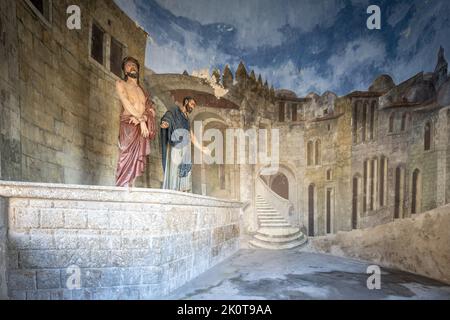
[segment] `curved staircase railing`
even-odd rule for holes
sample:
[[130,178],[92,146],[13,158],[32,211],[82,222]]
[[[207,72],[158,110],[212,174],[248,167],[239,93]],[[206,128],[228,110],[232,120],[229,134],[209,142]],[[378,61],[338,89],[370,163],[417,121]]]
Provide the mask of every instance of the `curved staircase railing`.
[[292,203],[288,200],[283,198],[270,189],[270,188],[260,177],[256,177],[256,194],[260,195],[278,211],[286,220],[292,224],[293,218],[294,207]]

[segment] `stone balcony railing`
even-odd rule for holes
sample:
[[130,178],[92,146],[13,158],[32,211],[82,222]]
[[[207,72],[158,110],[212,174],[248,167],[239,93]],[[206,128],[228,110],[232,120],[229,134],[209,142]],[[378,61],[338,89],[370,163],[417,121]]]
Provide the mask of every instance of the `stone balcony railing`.
[[0,182],[0,298],[19,299],[149,299],[162,298],[188,281],[235,253],[239,248],[239,221],[241,203],[196,195],[163,190],[145,189],[127,189],[108,187],[4,182]]

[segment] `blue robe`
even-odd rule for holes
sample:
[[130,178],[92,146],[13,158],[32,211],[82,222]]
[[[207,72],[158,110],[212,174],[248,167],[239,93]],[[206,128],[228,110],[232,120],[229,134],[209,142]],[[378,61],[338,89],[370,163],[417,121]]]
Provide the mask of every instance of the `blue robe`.
[[169,128],[165,129],[161,129],[162,164],[164,172],[164,183],[163,188],[181,191],[191,191],[191,177],[192,165],[190,151],[191,146],[190,133],[190,124],[189,120],[181,111],[177,106],[171,109],[162,117],[161,122],[166,122],[169,124]]

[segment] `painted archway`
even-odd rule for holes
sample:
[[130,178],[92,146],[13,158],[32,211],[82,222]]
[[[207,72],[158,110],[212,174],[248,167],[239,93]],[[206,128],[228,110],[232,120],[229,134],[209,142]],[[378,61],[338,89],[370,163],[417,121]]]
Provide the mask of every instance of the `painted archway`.
[[[218,141],[218,146],[222,145],[222,157],[217,156],[218,149],[212,155],[221,159],[221,162],[208,164],[203,161],[193,165],[193,189],[194,193],[225,199],[239,199],[239,193],[238,183],[239,179],[239,168],[234,164],[226,164],[226,131],[228,125],[219,114],[211,110],[203,110],[193,115],[191,122],[193,128],[196,121],[201,121],[204,135],[210,129],[221,135],[221,143]],[[211,141],[203,143],[207,146]]]

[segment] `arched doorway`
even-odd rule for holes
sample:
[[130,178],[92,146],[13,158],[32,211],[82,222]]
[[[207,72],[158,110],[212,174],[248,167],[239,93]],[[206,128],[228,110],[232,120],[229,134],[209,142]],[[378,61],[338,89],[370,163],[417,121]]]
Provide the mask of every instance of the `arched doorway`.
[[395,176],[395,189],[394,210],[394,219],[398,219],[402,217],[403,213],[404,191],[404,173],[402,168],[397,166]]
[[[239,195],[239,166],[236,164],[227,164],[226,153],[227,138],[226,131],[228,127],[227,123],[223,120],[221,116],[211,111],[204,108],[193,117],[191,125],[193,129],[195,121],[201,122],[203,131],[203,137],[206,139],[203,145],[211,145],[214,141],[215,148],[211,155],[217,162],[207,164],[205,161],[198,161],[203,159],[199,159],[193,164],[192,177],[193,193],[200,194],[225,199],[238,199]],[[193,160],[197,152],[193,145],[192,150]],[[203,158],[205,155],[199,155]]]
[[428,122],[425,124],[424,131],[424,150],[427,151],[431,149],[432,140],[431,129],[431,124],[432,123]]
[[421,189],[421,174],[419,169],[417,169],[413,172],[412,181],[412,187],[411,208],[411,213],[414,214],[419,213],[420,211]]
[[360,177],[356,176],[353,178],[352,189],[352,212],[351,225],[352,229],[357,229],[358,227],[358,220],[360,205],[360,181],[361,181]]
[[314,236],[315,234],[314,230],[315,224],[314,226],[315,206],[315,200],[314,202],[315,194],[315,188],[314,184],[311,184],[308,189],[308,235],[310,236]]
[[285,199],[289,200],[289,183],[288,179],[284,174],[280,173],[278,173],[273,179],[270,186],[273,191],[281,197]]
[[327,188],[326,193],[326,205],[325,203],[326,211],[326,234],[331,234],[332,232],[332,219],[333,201],[333,197],[334,197],[333,193],[334,193],[332,188]]

